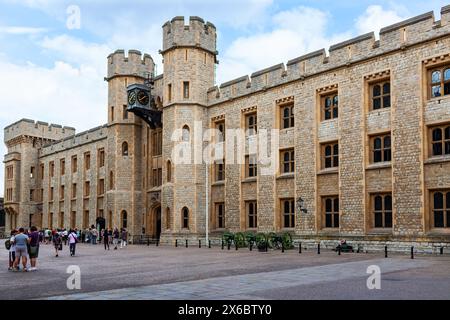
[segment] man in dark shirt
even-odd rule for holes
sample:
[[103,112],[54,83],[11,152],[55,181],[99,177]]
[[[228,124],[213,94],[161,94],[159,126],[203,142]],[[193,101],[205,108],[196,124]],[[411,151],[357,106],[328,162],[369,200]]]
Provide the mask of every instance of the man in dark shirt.
[[31,232],[29,236],[30,240],[30,244],[29,253],[31,267],[30,267],[29,271],[37,271],[36,264],[39,252],[39,245],[40,235],[35,226],[32,226],[30,230]]

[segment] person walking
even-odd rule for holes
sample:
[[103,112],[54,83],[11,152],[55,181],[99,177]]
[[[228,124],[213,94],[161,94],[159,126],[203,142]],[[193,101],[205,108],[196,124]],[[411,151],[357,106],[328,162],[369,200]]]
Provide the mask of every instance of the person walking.
[[103,232],[103,236],[104,246],[105,250],[110,250],[109,241],[110,243],[109,238],[109,234],[108,229],[104,229]]
[[15,247],[15,260],[13,266],[13,271],[19,271],[18,266],[20,263],[20,258],[22,258],[23,272],[27,272],[27,247],[30,241],[29,237],[23,232],[25,232],[24,228],[20,228],[18,233],[15,237],[14,241]]
[[13,266],[15,261],[15,235],[17,234],[17,230],[12,230],[10,235],[9,244],[10,245],[9,250],[9,266],[8,270],[11,271],[13,270]]
[[31,265],[29,271],[37,271],[36,264],[39,253],[40,237],[40,235],[35,226],[32,226],[30,230],[31,232],[29,238],[30,238],[29,247],[29,251],[28,251],[30,259],[30,263]]
[[126,247],[127,243],[127,232],[125,228],[122,228],[121,235],[121,244],[120,248],[122,248]]
[[55,250],[56,255],[54,256],[58,257],[59,255],[59,251],[62,250],[62,239],[59,233],[55,232],[55,234],[53,236],[53,242]]
[[96,226],[92,226],[91,228],[92,240],[92,244],[95,245],[97,244],[98,232],[98,230],[94,227]]
[[116,228],[118,227],[114,228],[113,237],[113,243],[115,247],[114,246],[114,250],[117,250],[118,243],[120,235],[120,233],[118,229]]
[[68,237],[69,245],[70,254],[71,256],[75,256],[76,245],[78,241],[78,238],[74,230],[70,230],[69,233]]

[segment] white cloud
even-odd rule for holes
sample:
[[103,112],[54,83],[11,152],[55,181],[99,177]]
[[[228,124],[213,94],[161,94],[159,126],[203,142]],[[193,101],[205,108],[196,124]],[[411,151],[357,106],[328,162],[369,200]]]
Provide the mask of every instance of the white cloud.
[[26,27],[22,26],[0,26],[0,34],[2,33],[14,35],[29,35],[33,35],[46,32],[49,30],[45,28]]
[[397,11],[391,10],[384,10],[382,6],[376,5],[370,5],[366,10],[361,16],[357,18],[355,26],[357,33],[362,34],[374,31],[377,38],[381,28],[398,22],[404,20],[404,18],[398,15]]

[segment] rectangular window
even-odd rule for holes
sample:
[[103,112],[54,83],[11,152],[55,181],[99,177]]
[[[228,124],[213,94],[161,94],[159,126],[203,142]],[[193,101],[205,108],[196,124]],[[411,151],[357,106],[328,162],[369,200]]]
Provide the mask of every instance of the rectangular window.
[[374,194],[371,196],[372,200],[372,204],[374,219],[374,228],[392,228],[392,194]]
[[6,172],[7,180],[12,180],[13,178],[13,166],[9,166],[7,167],[6,168]]
[[89,197],[90,195],[90,182],[88,181],[86,181],[84,187],[84,197]]
[[389,134],[385,134],[387,135],[374,136],[370,138],[371,148],[372,148],[371,157],[371,163],[388,162],[392,161],[391,160],[391,135]]
[[65,196],[65,186],[60,186],[60,200],[64,200]]
[[294,149],[287,149],[289,150],[284,150],[280,152],[280,156],[281,162],[280,160],[281,166],[280,171],[282,174],[287,173],[291,173],[295,172],[295,166]]
[[30,169],[30,177],[32,180],[35,176],[35,168],[33,165]]
[[183,98],[185,99],[189,99],[190,92],[189,91],[189,82],[185,82],[187,81],[183,82]]
[[246,173],[245,177],[247,178],[252,177],[256,177],[257,175],[257,159],[256,155],[247,155],[245,159],[245,164],[246,168],[245,173]]
[[222,161],[217,161],[215,164],[215,180],[217,181],[221,181],[225,180],[225,160],[220,160]]
[[34,189],[30,189],[30,199],[28,199],[32,202],[35,201],[35,191]]
[[172,100],[172,84],[168,84],[168,102],[170,103]]
[[112,105],[111,110],[111,122],[114,122],[115,118],[114,120],[115,117],[114,116],[114,108]]
[[436,191],[431,194],[432,214],[432,219],[434,228],[450,228],[450,190],[439,190],[441,191]]
[[49,200],[50,202],[54,201],[54,187],[51,187],[49,191]]
[[89,217],[90,213],[89,210],[85,210],[83,216],[83,228],[85,229],[89,228]]
[[98,184],[98,195],[104,195],[105,191],[105,184],[104,179],[99,179]]
[[221,229],[225,228],[225,218],[224,203],[216,203],[215,207],[216,211],[216,227],[217,229]]
[[55,166],[53,160],[51,163],[50,161],[49,168],[49,175],[51,178],[54,177],[54,172]]
[[153,182],[153,187],[157,187],[162,185],[162,168],[155,168],[152,170]]
[[40,179],[43,180],[44,178],[44,164],[40,164]]
[[60,162],[60,175],[63,176],[65,175],[65,159],[61,159]]
[[245,129],[248,136],[252,136],[257,134],[257,115],[256,113],[252,113],[245,116],[245,121],[246,125]]
[[77,197],[77,185],[78,184],[74,183],[72,185],[72,199],[76,199]]
[[337,142],[332,143],[324,144],[320,147],[322,147],[322,169],[337,167],[339,166],[339,147]]
[[436,68],[430,69],[428,72],[428,76],[429,90],[430,98],[434,98],[443,96],[450,95],[450,65],[447,65]]
[[257,202],[255,201],[247,201],[246,203],[247,223],[247,228],[251,229],[256,228],[257,228]]
[[78,169],[78,167],[77,156],[72,156],[71,165],[72,163],[72,173],[76,173]]
[[320,99],[322,114],[322,121],[327,120],[338,118],[338,107],[339,101],[337,92],[334,93],[322,96]]
[[280,108],[280,116],[281,122],[280,127],[281,129],[285,129],[294,127],[294,103],[293,103],[286,105],[282,105]]
[[10,202],[13,201],[13,190],[12,188],[8,188],[7,191],[6,199]]
[[162,131],[160,130],[156,130],[152,132],[152,150],[153,156],[161,156],[162,154]]
[[84,155],[84,164],[85,170],[90,170],[90,154],[91,153],[87,152]]
[[105,151],[102,147],[100,150],[99,148],[98,155],[98,164],[100,168],[105,166]]
[[282,219],[282,227],[285,228],[294,228],[295,226],[295,203],[294,199],[285,199],[281,201]]
[[390,80],[378,82],[370,85],[369,90],[370,90],[371,110],[376,110],[384,108],[388,108],[391,107],[391,95]]
[[323,198],[323,203],[325,222],[324,227],[327,228],[339,228],[339,198],[338,196],[335,196],[331,197],[327,197]]
[[440,126],[436,127],[432,127],[430,130],[431,140],[431,156],[437,156],[450,155],[450,124]]
[[224,142],[225,140],[225,121],[215,122],[216,135],[217,133],[216,141],[219,142]]
[[127,106],[125,105],[123,105],[123,120],[127,120],[128,119],[128,115]]

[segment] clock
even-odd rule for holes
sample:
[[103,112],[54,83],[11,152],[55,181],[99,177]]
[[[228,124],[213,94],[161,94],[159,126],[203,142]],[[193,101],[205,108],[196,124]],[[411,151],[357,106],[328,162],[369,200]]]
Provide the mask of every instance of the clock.
[[136,92],[134,91],[130,91],[128,95],[128,101],[129,105],[134,105],[136,101]]
[[140,104],[144,106],[148,105],[149,101],[149,96],[147,92],[143,90],[139,90],[137,94],[137,99]]

